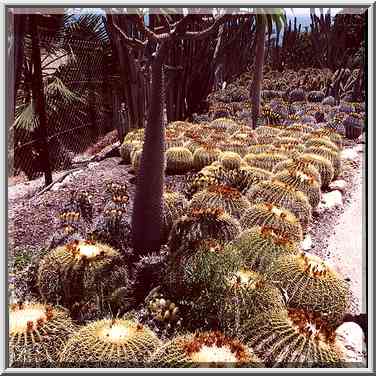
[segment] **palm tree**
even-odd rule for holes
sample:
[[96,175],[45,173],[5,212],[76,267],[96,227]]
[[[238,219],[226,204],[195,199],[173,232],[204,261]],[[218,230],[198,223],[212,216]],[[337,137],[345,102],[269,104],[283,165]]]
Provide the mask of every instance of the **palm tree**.
[[269,33],[272,33],[273,25],[276,25],[277,30],[281,30],[282,23],[286,23],[286,17],[283,9],[259,9],[260,14],[256,14],[256,52],[254,74],[253,81],[250,90],[250,97],[252,105],[252,114],[251,118],[252,122],[251,126],[255,130],[259,114],[260,101],[261,91],[261,85],[263,77],[263,71],[265,51],[265,37],[267,29]]

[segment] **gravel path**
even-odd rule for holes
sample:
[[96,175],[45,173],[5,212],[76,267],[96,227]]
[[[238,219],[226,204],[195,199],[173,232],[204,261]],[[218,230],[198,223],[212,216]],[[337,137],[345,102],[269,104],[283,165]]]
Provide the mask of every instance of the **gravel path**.
[[363,227],[363,196],[364,178],[363,169],[360,169],[355,172],[353,183],[354,190],[352,193],[352,199],[349,206],[345,207],[345,210],[339,218],[334,232],[328,242],[328,249],[329,256],[328,261],[332,263],[343,276],[350,279],[351,288],[360,313],[365,313],[366,309],[365,305],[366,301],[365,297],[366,291],[366,251]]

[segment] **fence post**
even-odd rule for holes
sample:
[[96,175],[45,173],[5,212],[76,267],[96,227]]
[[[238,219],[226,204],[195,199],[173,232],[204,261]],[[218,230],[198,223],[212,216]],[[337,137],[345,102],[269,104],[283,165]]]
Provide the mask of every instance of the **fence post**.
[[38,25],[38,14],[29,15],[31,29],[32,47],[32,63],[33,67],[32,86],[32,96],[34,100],[35,108],[35,112],[37,115],[39,120],[39,124],[38,128],[35,132],[37,140],[39,159],[41,162],[43,171],[45,175],[45,184],[46,186],[52,183],[52,176],[47,139],[47,124],[43,86],[41,64],[41,59],[39,42],[37,25]]

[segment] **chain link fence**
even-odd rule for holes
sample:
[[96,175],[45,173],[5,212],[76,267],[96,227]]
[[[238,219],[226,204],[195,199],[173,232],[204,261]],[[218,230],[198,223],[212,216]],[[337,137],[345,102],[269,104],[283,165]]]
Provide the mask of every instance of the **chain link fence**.
[[[41,59],[47,119],[47,140],[51,170],[56,171],[69,168],[75,156],[84,152],[104,135],[113,130],[121,119],[121,99],[119,99],[120,89],[116,79],[110,72],[108,65],[108,47],[100,42],[76,39],[68,41],[44,38],[39,40],[41,46],[54,46],[54,53],[41,47]],[[38,121],[34,111],[34,102],[31,96],[30,81],[31,72],[26,57],[24,67],[23,81],[17,93],[15,119],[9,130],[8,149],[8,165],[9,177],[22,176],[30,180],[43,175],[43,164],[38,153],[36,134],[35,130],[38,125]]]

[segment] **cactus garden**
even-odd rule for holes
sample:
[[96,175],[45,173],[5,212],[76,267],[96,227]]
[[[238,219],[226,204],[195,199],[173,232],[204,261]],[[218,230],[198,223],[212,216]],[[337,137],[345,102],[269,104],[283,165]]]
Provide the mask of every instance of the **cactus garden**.
[[[22,183],[9,185],[8,278],[10,367],[21,368],[199,368],[318,368],[343,368],[366,367],[368,330],[363,281],[366,259],[362,252],[361,231],[362,214],[364,151],[367,117],[364,77],[364,38],[357,47],[355,40],[357,16],[344,22],[339,15],[337,23],[354,21],[352,62],[339,67],[329,63],[327,54],[309,62],[290,47],[305,49],[308,42],[322,43],[323,23],[334,37],[338,32],[329,15],[311,16],[311,31],[305,33],[289,22],[282,8],[272,14],[231,15],[226,13],[209,16],[160,12],[146,21],[142,14],[109,13],[104,16],[105,29],[111,39],[113,64],[127,102],[127,128],[115,127],[116,139],[103,145],[97,140],[98,153],[80,152],[72,160],[70,169],[55,170],[48,182],[41,177]],[[173,91],[178,79],[192,74],[191,70],[207,70],[207,77],[194,76],[201,84],[195,86],[185,77],[186,88]],[[222,51],[232,44],[250,51],[235,58],[241,72],[230,71],[232,53]],[[226,79],[218,79],[218,69],[211,71],[198,41],[213,49],[212,65],[220,66]],[[203,61],[195,62],[190,54],[188,69],[183,56],[193,46]],[[36,15],[30,17],[30,30],[23,31],[25,43],[35,30]],[[67,33],[91,28],[89,22],[82,26],[64,26]],[[364,336],[349,350],[355,329]],[[268,40],[270,23],[281,41]],[[245,42],[253,26],[255,47]],[[17,91],[24,90],[27,75],[23,74]],[[239,33],[230,38],[229,27],[239,27]],[[43,113],[38,126],[49,126]],[[48,23],[39,14],[40,30]],[[180,96],[188,98],[185,108]],[[186,87],[195,91],[187,95]],[[351,334],[345,331],[351,323]]]

